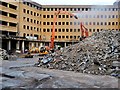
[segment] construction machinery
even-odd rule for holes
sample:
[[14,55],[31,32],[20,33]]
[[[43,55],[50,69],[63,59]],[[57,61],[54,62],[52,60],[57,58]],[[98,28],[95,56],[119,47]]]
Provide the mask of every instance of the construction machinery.
[[81,21],[80,26],[81,32],[81,36],[80,40],[82,40],[88,37],[89,35],[88,30],[82,23]]
[[55,31],[55,26],[58,14],[59,15],[60,14],[64,14],[71,15],[69,16],[76,18],[74,19],[78,19],[79,18],[75,15],[71,13],[64,11],[60,10],[58,11],[54,14],[54,18],[52,30],[52,34],[51,38],[50,49],[54,49],[54,43]]
[[36,47],[32,47],[29,51],[30,54],[35,54],[44,55],[48,54],[48,51],[46,47],[42,47],[38,48]]

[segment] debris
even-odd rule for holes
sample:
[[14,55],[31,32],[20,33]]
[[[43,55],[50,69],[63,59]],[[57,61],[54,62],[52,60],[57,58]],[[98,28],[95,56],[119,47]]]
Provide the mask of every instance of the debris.
[[[119,62],[120,58],[120,32],[118,31],[102,30],[104,31],[94,33],[93,35],[85,39],[74,45],[69,46],[65,48],[64,49],[62,52],[55,52],[54,59],[53,61],[49,63],[49,67],[48,65],[42,65],[42,67],[48,67],[46,68],[52,67],[54,69],[66,70],[70,71],[74,71],[79,72],[93,74],[98,75],[109,75],[116,76],[120,76],[120,72],[119,74],[118,72],[120,69],[120,65],[116,64],[117,63]],[[117,72],[117,75],[114,74],[114,75],[112,73],[116,73]],[[110,70],[113,69],[112,71]]]

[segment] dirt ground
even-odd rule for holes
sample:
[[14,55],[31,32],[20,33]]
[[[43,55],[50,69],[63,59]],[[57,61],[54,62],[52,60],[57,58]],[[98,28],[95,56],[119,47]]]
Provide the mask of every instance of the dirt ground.
[[99,75],[95,75],[79,73],[71,71],[64,71],[60,70],[48,69],[37,67],[34,66],[34,65],[38,60],[39,56],[32,58],[18,58],[17,60],[11,61],[5,60],[1,61],[0,68],[1,72],[0,76],[2,77],[0,78],[1,82],[0,81],[1,86],[0,89],[11,88],[18,88],[18,87],[23,89],[30,88],[118,88],[120,86],[119,83],[119,79],[111,76],[103,75],[104,76]]

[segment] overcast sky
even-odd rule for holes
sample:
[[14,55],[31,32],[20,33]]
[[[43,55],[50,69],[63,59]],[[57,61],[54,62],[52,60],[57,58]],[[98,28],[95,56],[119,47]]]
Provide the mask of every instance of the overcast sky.
[[45,5],[111,5],[117,0],[31,0],[34,1],[40,4]]

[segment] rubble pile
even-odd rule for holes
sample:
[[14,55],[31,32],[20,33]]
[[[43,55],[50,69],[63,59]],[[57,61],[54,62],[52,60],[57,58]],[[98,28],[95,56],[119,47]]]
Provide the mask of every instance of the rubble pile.
[[16,60],[17,58],[17,56],[15,55],[13,55],[13,53],[9,51],[8,52],[4,49],[1,49],[0,47],[0,60]]
[[120,71],[120,36],[120,32],[118,31],[102,30],[104,31],[94,33],[93,35],[85,39],[74,45],[69,46],[65,48],[63,52],[58,51],[54,57],[54,60],[49,63],[45,65],[41,65],[42,67],[49,68],[64,70],[80,72],[85,73],[98,75],[109,75],[118,76],[120,77],[119,71]]
[[9,56],[10,55],[8,55],[6,50],[0,48],[0,60],[8,60]]

